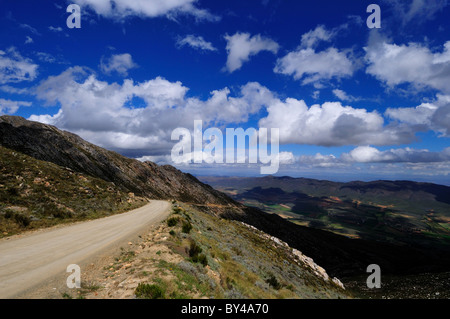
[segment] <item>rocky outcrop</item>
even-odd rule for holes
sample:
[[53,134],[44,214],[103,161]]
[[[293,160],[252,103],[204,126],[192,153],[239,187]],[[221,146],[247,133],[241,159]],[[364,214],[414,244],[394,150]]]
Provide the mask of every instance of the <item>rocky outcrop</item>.
[[343,289],[345,289],[344,285],[338,278],[334,277],[331,279],[324,268],[315,263],[313,259],[305,255],[297,249],[290,247],[287,243],[276,237],[270,235],[261,231],[255,227],[251,225],[241,222],[241,224],[257,233],[261,237],[271,242],[273,246],[279,249],[283,249],[288,252],[297,263],[304,266],[308,268],[318,277],[322,279],[326,282],[330,281]]

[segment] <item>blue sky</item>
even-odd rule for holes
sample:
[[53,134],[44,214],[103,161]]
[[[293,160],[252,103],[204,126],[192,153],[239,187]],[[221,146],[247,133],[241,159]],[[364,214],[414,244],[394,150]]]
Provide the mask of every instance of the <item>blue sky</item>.
[[[293,1],[259,0],[234,1],[156,0],[132,0],[10,1],[0,0],[0,114],[18,115],[69,130],[96,144],[132,157],[171,164],[171,132],[178,127],[193,129],[193,120],[203,119],[204,127],[280,128],[281,165],[278,174],[337,180],[408,179],[449,184],[450,160],[450,6],[447,0],[343,1]],[[177,165],[182,170],[201,175],[259,175],[258,165],[226,164],[187,164]],[[381,29],[369,29],[366,23],[368,4],[378,4],[381,10]],[[68,29],[66,7],[73,3],[81,7],[81,28]]]

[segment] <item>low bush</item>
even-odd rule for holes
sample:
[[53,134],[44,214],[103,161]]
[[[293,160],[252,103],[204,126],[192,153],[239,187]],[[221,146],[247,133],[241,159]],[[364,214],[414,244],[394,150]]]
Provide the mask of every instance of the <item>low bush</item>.
[[187,233],[187,235],[191,231],[193,226],[192,225],[191,223],[187,221],[188,222],[183,222],[182,227],[182,231],[183,233]]
[[202,248],[201,247],[197,245],[195,241],[191,241],[188,253],[189,253],[189,256],[192,257],[196,256],[202,252]]
[[150,285],[150,284],[139,283],[135,291],[135,294],[137,298],[146,299],[162,299],[166,296],[163,290],[160,286],[154,284]]
[[180,219],[176,217],[172,217],[167,220],[167,225],[170,227],[176,226],[179,220]]
[[14,215],[14,219],[16,223],[22,227],[28,227],[31,221],[29,217],[25,215],[17,213],[15,214]]
[[270,286],[276,290],[282,289],[281,288],[282,286],[273,274],[269,274],[269,277],[266,281]]
[[208,265],[208,263],[207,258],[205,254],[199,254],[199,255],[192,257],[192,261],[195,263],[200,263],[204,266]]
[[203,249],[199,246],[193,241],[191,241],[191,242],[188,253],[191,258],[191,261],[195,263],[200,263],[204,266],[206,266],[208,263],[207,258],[205,254],[201,254],[202,250]]

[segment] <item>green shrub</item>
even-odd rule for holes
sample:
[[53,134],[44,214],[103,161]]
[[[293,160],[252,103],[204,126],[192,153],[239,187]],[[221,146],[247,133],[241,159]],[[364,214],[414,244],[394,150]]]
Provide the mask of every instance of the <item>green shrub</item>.
[[146,299],[162,299],[166,296],[162,288],[157,285],[151,284],[153,285],[147,284],[139,283],[136,289],[135,290],[135,294],[137,298]]
[[204,266],[208,265],[208,263],[207,258],[205,254],[202,254],[192,257],[192,261],[195,263],[200,263]]
[[180,207],[174,207],[173,209],[173,213],[176,214],[180,214],[182,210],[181,209]]
[[176,234],[174,230],[172,230],[168,233],[172,236],[175,236]]
[[176,217],[172,217],[167,220],[167,225],[170,227],[176,226],[179,220],[180,219]]
[[197,245],[195,241],[191,241],[189,251],[189,256],[191,257],[195,257],[202,252],[202,248],[201,247]]
[[22,214],[20,214],[16,213],[15,215],[14,213],[14,219],[16,223],[22,227],[27,227],[30,223],[31,221],[29,217]]
[[190,232],[192,229],[192,224],[189,222],[183,222],[182,227],[182,232],[185,233],[190,233]]
[[269,278],[266,280],[266,284],[267,283],[276,290],[277,290],[281,289],[281,285],[274,275],[273,274],[269,274]]
[[193,241],[191,241],[190,247],[188,252],[192,262],[196,263],[200,263],[204,266],[206,266],[208,263],[207,258],[205,254],[201,254],[202,250],[203,249],[199,246]]

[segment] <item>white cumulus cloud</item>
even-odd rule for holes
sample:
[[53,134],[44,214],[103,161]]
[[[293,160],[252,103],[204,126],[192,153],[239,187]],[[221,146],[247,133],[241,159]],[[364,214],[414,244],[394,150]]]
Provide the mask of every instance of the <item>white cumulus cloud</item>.
[[438,94],[436,100],[432,102],[423,103],[416,107],[392,108],[388,108],[385,113],[389,118],[420,127],[424,129],[431,130],[438,132],[445,136],[450,136],[450,96],[446,95]]
[[341,50],[333,46],[321,51],[316,51],[316,46],[321,42],[330,42],[339,32],[348,28],[348,22],[331,30],[326,29],[322,24],[302,35],[301,44],[294,50],[288,53],[283,57],[278,59],[273,72],[292,76],[297,80],[302,80],[302,84],[308,84],[313,83],[318,86],[322,81],[327,80],[344,78],[352,76],[356,68],[356,64],[353,60],[351,50]]
[[111,74],[112,72],[116,72],[124,76],[127,76],[129,70],[138,66],[138,65],[134,63],[131,55],[127,53],[123,54],[119,54],[113,55],[106,60],[102,59],[100,67],[103,72],[107,74]]
[[231,36],[227,35],[225,37],[227,44],[226,48],[228,55],[226,65],[226,70],[231,73],[241,68],[245,62],[249,61],[250,57],[255,55],[262,51],[266,51],[271,52],[275,54],[278,52],[279,46],[276,42],[269,38],[258,35],[251,36],[249,33],[239,33],[239,32]]
[[217,51],[217,49],[213,46],[211,42],[206,41],[203,37],[199,36],[192,35],[188,35],[183,38],[179,38],[177,41],[177,45],[180,47],[187,45],[195,49],[205,51]]
[[20,82],[23,81],[31,81],[36,78],[37,74],[38,65],[33,63],[32,59],[24,58],[20,54],[14,47],[10,47],[5,51],[0,50],[0,84]]
[[324,80],[329,80],[335,78],[343,78],[352,76],[355,69],[354,65],[347,52],[331,47],[323,51],[317,52],[312,48],[300,48],[294,51],[290,52],[285,56],[279,59],[274,69],[274,72],[292,76],[297,80],[302,80],[303,85]]
[[179,14],[191,15],[192,16],[199,20],[216,21],[220,19],[219,17],[214,15],[207,10],[196,7],[197,0],[117,0],[113,1],[109,0],[73,0],[73,2],[83,7],[87,7],[91,9],[99,15],[109,18],[122,19],[126,17],[135,16],[146,18],[152,18],[162,16],[174,17]]
[[285,101],[275,100],[267,108],[268,115],[259,121],[259,127],[267,127],[280,128],[280,143],[286,143],[331,146],[372,144],[377,145],[387,145],[411,142],[414,138],[414,131],[404,125],[385,125],[383,117],[376,111],[370,112],[364,109],[343,106],[340,102],[326,102],[321,105],[317,104],[308,107],[304,101],[288,97]]
[[31,102],[23,101],[16,101],[0,98],[0,114],[12,114],[16,113],[19,108],[19,107],[24,106],[28,107],[32,105],[32,103]]
[[[248,83],[240,88],[239,93],[232,95],[228,88],[212,91],[208,99],[202,100],[195,97],[187,97],[188,88],[180,82],[171,82],[159,77],[139,83],[125,79],[122,84],[101,81],[88,70],[81,67],[73,67],[56,76],[49,77],[35,89],[36,97],[48,105],[61,105],[59,112],[54,115],[32,115],[31,119],[54,125],[71,131],[96,144],[113,149],[129,151],[139,150],[141,155],[159,155],[169,150],[173,144],[170,137],[173,130],[178,127],[193,129],[194,120],[203,120],[204,126],[220,125],[232,123],[246,123],[251,115],[256,113],[273,98],[272,93],[257,83]],[[133,102],[136,97],[144,102],[136,106]]]
[[450,61],[450,41],[447,41],[443,46],[440,51],[433,52],[426,46],[416,43],[410,43],[401,45],[388,43],[386,40],[376,35],[374,35],[366,48],[366,60],[368,64],[366,72],[372,75],[390,87],[394,87],[401,84],[406,83],[413,85],[416,89],[431,88],[438,90],[445,93],[450,93]]

